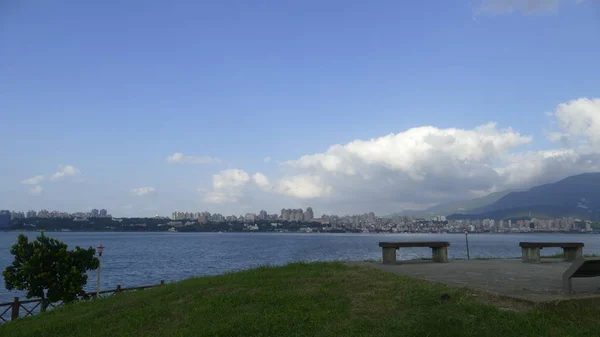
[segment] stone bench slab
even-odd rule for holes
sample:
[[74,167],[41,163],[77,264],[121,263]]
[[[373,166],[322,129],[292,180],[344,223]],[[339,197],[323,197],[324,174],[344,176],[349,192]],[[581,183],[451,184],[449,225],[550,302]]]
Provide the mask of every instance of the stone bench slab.
[[451,244],[449,242],[437,241],[414,241],[412,242],[409,241],[405,242],[379,242],[379,245],[382,249],[383,264],[396,264],[396,251],[400,248],[423,247],[428,247],[432,249],[432,258],[434,262],[444,263],[448,261],[448,248]]

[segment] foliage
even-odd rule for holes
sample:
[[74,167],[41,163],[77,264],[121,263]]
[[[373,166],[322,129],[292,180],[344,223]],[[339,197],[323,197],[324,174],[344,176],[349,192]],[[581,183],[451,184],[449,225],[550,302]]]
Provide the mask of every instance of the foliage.
[[261,268],[218,276],[197,278],[150,289],[63,307],[29,318],[0,325],[0,336],[23,337],[128,337],[137,336],[152,337],[175,336],[181,337],[224,336],[232,337],[273,336],[312,336],[316,337],[335,336],[353,337],[388,336],[428,336],[432,337],[473,336],[499,337],[516,336],[546,336],[551,337],[600,336],[600,307],[596,298],[531,306],[522,302],[513,302],[471,291],[384,272],[373,268],[357,267],[339,263],[311,263],[272,268]]
[[69,251],[65,243],[46,236],[42,233],[36,240],[30,242],[26,236],[22,234],[18,236],[17,243],[13,245],[10,251],[15,260],[3,272],[6,289],[27,291],[27,298],[37,297],[42,298],[42,311],[46,308],[48,304],[56,301],[71,302],[77,300],[78,296],[84,294],[83,288],[87,282],[87,271],[97,269],[100,261],[94,256],[96,251],[92,248],[83,249],[78,246],[73,250]]
[[[123,218],[118,221],[113,221],[112,218],[92,218],[85,221],[75,221],[70,218],[27,218],[25,219],[14,219],[11,228],[15,230],[25,231],[34,229],[52,231],[64,229],[75,231],[116,231],[139,232],[165,232],[171,227],[166,225],[170,220],[166,219],[146,218]],[[179,220],[184,223],[189,221],[194,223],[193,225],[180,227],[177,231],[184,232],[240,232],[245,231],[244,222],[235,221],[231,221],[200,223],[189,220]],[[252,223],[258,226],[260,232],[272,232],[279,230],[297,231],[302,227],[309,227],[316,231],[320,229],[324,226],[317,222],[304,222],[276,221],[281,225],[278,227],[273,227],[270,220],[257,220]],[[352,229],[340,230],[340,232],[352,231]],[[136,226],[141,223],[145,226]]]

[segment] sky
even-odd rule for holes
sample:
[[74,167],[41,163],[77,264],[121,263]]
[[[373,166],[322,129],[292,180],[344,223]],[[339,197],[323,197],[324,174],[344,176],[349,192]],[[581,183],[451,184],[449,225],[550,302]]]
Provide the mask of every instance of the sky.
[[283,208],[313,207],[316,215],[372,212],[382,215],[407,209],[418,209],[446,201],[468,199],[509,188],[527,188],[584,172],[600,172],[600,3],[594,0],[431,0],[425,1],[289,0],[153,1],[0,0],[0,209],[18,210],[43,209],[73,212],[105,208],[114,216],[170,215],[174,211],[206,211],[238,215],[263,209],[276,214]]

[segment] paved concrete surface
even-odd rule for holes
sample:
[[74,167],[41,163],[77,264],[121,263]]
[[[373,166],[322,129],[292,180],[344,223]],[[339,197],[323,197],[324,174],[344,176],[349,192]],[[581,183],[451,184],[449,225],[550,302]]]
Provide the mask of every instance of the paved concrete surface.
[[439,282],[454,286],[474,288],[482,291],[534,302],[540,302],[587,297],[600,297],[600,277],[582,278],[572,278],[573,294],[565,295],[562,290],[562,275],[572,263],[553,259],[544,259],[542,264],[523,263],[520,259],[493,259],[491,260],[452,260],[448,263],[434,263],[430,261],[401,261],[393,265],[385,265],[380,262],[363,262],[359,264],[398,274]]

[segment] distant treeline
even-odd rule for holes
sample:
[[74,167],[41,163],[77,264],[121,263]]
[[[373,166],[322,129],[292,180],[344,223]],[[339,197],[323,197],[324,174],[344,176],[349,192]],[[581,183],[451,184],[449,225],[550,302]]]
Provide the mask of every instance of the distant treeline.
[[[172,221],[167,219],[145,218],[123,218],[118,221],[114,221],[110,218],[93,218],[83,221],[76,221],[70,218],[27,218],[25,219],[12,219],[11,226],[11,230],[46,230],[51,231],[60,230],[83,231],[137,231],[142,232],[149,231],[153,232],[158,231],[166,231],[173,226],[165,225]],[[189,225],[176,228],[179,232],[236,232],[249,231],[247,225],[256,225],[261,232],[271,232],[284,230],[291,231],[298,231],[302,228],[310,228],[314,231],[321,231],[325,225],[315,222],[300,222],[278,221],[278,226],[271,225],[272,221],[266,220],[258,220],[252,223],[245,223],[237,221],[212,222],[204,223],[193,222]],[[327,232],[360,232],[356,229],[331,229]],[[184,224],[192,220],[183,220],[179,222]]]

